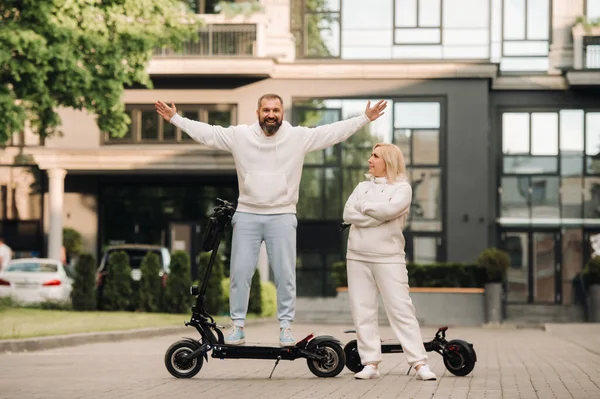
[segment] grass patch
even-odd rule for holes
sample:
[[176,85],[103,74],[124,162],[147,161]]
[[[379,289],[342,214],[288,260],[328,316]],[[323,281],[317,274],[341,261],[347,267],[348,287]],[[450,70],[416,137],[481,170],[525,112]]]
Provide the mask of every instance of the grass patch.
[[[139,313],[135,312],[79,312],[59,310],[49,310],[26,308],[5,308],[0,313],[0,339],[18,339],[78,333],[109,331],[119,331],[143,328],[171,326],[184,326],[184,322],[190,319],[190,314]],[[217,324],[226,324],[230,322],[227,317],[215,317]]]

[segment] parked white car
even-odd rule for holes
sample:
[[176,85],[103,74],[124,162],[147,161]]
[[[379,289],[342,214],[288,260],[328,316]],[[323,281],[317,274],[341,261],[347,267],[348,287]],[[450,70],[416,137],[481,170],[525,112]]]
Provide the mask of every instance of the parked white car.
[[65,268],[61,262],[52,259],[34,258],[13,259],[0,272],[0,296],[6,297],[9,296],[19,302],[33,303],[49,301],[65,302],[70,301],[70,296],[72,289],[73,277],[70,272]]

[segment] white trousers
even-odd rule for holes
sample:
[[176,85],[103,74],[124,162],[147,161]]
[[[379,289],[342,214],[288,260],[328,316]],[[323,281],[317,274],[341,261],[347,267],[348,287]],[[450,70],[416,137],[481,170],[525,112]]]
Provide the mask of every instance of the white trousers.
[[391,328],[402,346],[408,362],[411,366],[415,366],[426,363],[427,357],[415,311],[409,293],[408,276],[405,264],[391,263],[373,263],[347,259],[348,288],[351,311],[357,334],[358,351],[363,365],[381,363],[381,340],[378,323],[378,293],[380,293]]

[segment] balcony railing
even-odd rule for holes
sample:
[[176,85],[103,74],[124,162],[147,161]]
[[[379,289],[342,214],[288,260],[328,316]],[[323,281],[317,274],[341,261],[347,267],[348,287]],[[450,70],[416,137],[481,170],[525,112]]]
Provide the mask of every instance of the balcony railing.
[[187,56],[194,57],[251,57],[256,55],[257,28],[256,24],[210,24],[201,28],[199,32],[199,41],[185,43],[181,51],[175,51],[169,48],[157,48],[154,52],[155,57]]
[[584,38],[584,68],[589,69],[600,69],[600,36],[588,36]]

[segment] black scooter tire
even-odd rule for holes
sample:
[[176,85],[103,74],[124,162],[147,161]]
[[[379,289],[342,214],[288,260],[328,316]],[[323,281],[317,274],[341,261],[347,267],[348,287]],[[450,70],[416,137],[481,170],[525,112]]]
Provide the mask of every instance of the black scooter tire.
[[177,378],[191,378],[198,374],[202,367],[203,363],[203,358],[200,356],[188,362],[186,362],[179,358],[183,354],[189,354],[198,348],[192,343],[188,341],[178,341],[169,347],[165,355],[165,366],[171,375]]
[[307,364],[309,369],[315,376],[323,378],[331,378],[339,375],[344,368],[345,364],[345,356],[343,348],[337,343],[329,341],[325,341],[315,345],[310,350],[320,355],[325,355],[326,357],[325,361],[320,361],[311,359],[307,359]]
[[471,344],[468,343],[462,340],[451,340],[445,345],[445,349],[443,355],[443,361],[447,370],[454,375],[459,376],[465,376],[472,372],[474,368],[476,360],[476,354]]
[[344,348],[344,352],[346,357],[346,366],[351,372],[357,373],[363,370],[364,366],[361,362],[360,356],[358,352],[357,345],[357,340],[352,340],[347,343]]

